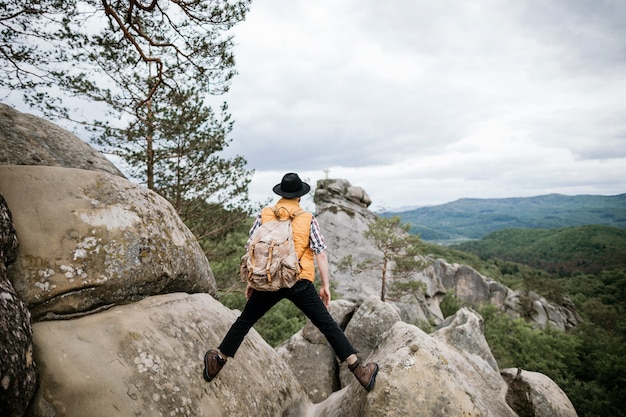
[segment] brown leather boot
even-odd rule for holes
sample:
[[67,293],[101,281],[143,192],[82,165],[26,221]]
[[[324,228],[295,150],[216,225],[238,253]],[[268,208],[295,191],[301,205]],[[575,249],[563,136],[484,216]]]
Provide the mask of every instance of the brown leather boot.
[[217,375],[225,364],[227,359],[222,357],[217,350],[213,349],[207,351],[204,358],[204,368],[203,375],[204,379],[208,382],[212,381]]
[[376,376],[379,370],[378,364],[370,362],[365,365],[361,366],[359,361],[349,366],[350,371],[354,374],[356,378],[359,382],[368,392],[372,390],[375,384]]

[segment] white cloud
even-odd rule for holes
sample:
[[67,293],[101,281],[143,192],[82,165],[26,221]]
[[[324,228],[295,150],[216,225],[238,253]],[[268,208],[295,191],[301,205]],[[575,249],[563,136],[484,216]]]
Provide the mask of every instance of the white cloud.
[[248,19],[236,29],[238,75],[227,98],[236,121],[233,149],[246,157],[257,173],[252,185],[252,195],[271,195],[271,187],[288,171],[298,171],[316,181],[329,169],[329,177],[344,178],[364,188],[374,200],[373,206],[397,207],[407,205],[444,203],[462,197],[501,197],[526,196],[557,192],[567,194],[616,194],[626,192],[626,27],[618,18],[626,13],[626,3],[584,0],[463,1],[324,1],[316,2],[267,0],[253,3]]
[[529,196],[551,193],[612,195],[626,192],[626,24],[626,2],[607,0],[435,0],[345,0],[293,1],[255,0],[246,21],[234,28],[237,75],[227,96],[209,98],[216,103],[227,101],[235,122],[229,153],[243,155],[256,172],[251,187],[251,198],[262,201],[272,197],[271,189],[287,171],[297,171],[312,184],[325,177],[344,178],[366,190],[373,200],[372,208],[438,204],[465,197],[483,198]]

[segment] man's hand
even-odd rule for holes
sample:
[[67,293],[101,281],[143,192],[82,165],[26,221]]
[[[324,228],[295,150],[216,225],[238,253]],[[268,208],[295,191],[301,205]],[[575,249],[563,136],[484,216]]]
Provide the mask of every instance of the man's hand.
[[328,287],[323,285],[320,289],[319,293],[324,305],[328,310],[329,303],[331,299],[331,296],[330,291]]
[[253,289],[249,284],[246,289],[246,300],[249,300],[252,293]]

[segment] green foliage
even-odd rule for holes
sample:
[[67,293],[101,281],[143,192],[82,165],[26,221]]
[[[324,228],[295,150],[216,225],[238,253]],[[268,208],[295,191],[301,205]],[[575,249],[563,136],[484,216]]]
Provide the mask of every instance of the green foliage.
[[491,233],[480,240],[454,245],[453,248],[474,254],[484,259],[491,258],[497,258],[524,264],[550,272],[562,275],[569,275],[576,271],[596,273],[603,270],[618,269],[626,268],[626,230],[610,226],[594,225],[545,230],[533,229],[506,229]]
[[[470,266],[479,272],[521,292],[522,303],[527,291],[535,291],[557,304],[573,301],[584,322],[572,331],[562,332],[552,328],[540,329],[521,319],[514,319],[500,312],[492,305],[478,308],[485,321],[485,335],[500,368],[516,367],[547,374],[565,391],[580,417],[626,416],[626,385],[624,380],[626,373],[626,271],[623,266],[624,258],[620,251],[626,246],[622,230],[604,226],[587,226],[552,230],[505,230],[497,232],[476,243],[447,247],[427,243],[426,254]],[[523,253],[537,260],[536,265],[543,266],[545,270],[504,259],[513,253]],[[448,293],[440,306],[445,317],[455,313],[461,305]],[[568,261],[576,258],[589,260],[585,265],[589,272],[584,272],[582,268],[568,268]],[[478,246],[480,251],[469,249]]]
[[105,151],[123,159],[131,176],[143,182],[148,188],[153,189],[171,202],[183,220],[196,217],[207,201],[229,207],[236,207],[247,204],[247,187],[253,173],[245,169],[246,160],[239,156],[225,158],[222,153],[232,140],[227,137],[232,129],[231,117],[224,103],[218,118],[212,108],[206,106],[199,92],[193,88],[183,91],[156,92],[146,112],[124,129],[113,128],[110,123],[102,123],[103,133],[95,140]]
[[444,319],[455,314],[459,310],[464,306],[455,296],[452,292],[447,292],[444,298],[440,304],[440,308],[442,312]]
[[389,294],[388,298],[391,300],[396,300],[403,296],[408,295],[412,295],[417,301],[424,294],[427,289],[427,284],[421,281],[411,280],[404,280],[394,279],[389,285],[388,294]]
[[[222,221],[224,225],[233,224],[228,227],[224,227],[218,232],[199,239],[200,244],[209,261],[219,291],[226,292],[244,292],[245,284],[241,282],[239,275],[240,258],[244,253],[244,248],[248,238],[248,232],[254,219],[246,217],[241,221],[241,213],[235,213],[215,207],[215,216],[208,215],[206,221],[210,224],[218,224]],[[208,226],[216,230],[220,229],[216,226]],[[191,231],[195,229],[190,225]]]
[[537,328],[525,320],[519,318],[515,319],[505,314],[501,314],[494,305],[485,305],[478,310],[485,320],[485,336],[500,367],[502,368],[517,367],[542,373],[548,376],[561,386],[572,378],[572,370],[580,368],[580,364],[577,352],[580,343],[579,339],[572,335],[549,326],[544,329]]
[[574,333],[581,342],[577,351],[582,365],[575,370],[576,374],[576,384],[569,385],[563,388],[568,394],[572,391],[571,401],[582,411],[579,415],[592,416],[622,416],[626,414],[626,339],[623,332],[619,333],[609,332],[593,323],[587,321],[577,328]]
[[227,237],[231,233],[242,233],[241,226],[248,218],[252,209],[248,201],[248,186],[253,172],[244,169],[246,161],[241,157],[225,158],[221,153],[231,141],[226,138],[233,125],[225,105],[219,118],[211,108],[205,106],[198,93],[191,90],[182,95],[172,93],[164,96],[157,92],[154,98],[161,98],[151,108],[149,123],[131,124],[125,131],[107,127],[99,142],[125,161],[131,173],[140,178],[149,187],[170,201],[181,218],[197,238],[211,262],[219,258],[227,259],[232,263],[233,250]]
[[285,299],[282,300],[273,307],[270,314],[266,314],[254,327],[268,343],[273,347],[278,346],[302,328],[306,322],[306,318],[302,312],[292,303]]
[[[624,373],[626,361],[623,356],[624,348],[616,341],[601,343],[604,333],[591,324],[584,324],[572,334],[557,330],[549,326],[545,329],[538,328],[521,319],[515,319],[501,313],[492,304],[478,309],[485,321],[485,336],[500,368],[517,367],[530,371],[543,373],[555,381],[566,393],[576,409],[579,416],[624,416]],[[618,347],[618,352],[610,351]]]
[[0,79],[0,86],[23,91],[29,104],[39,107],[46,115],[60,113],[66,117],[70,116],[68,109],[57,107],[51,99],[58,95],[57,86],[72,96],[80,96],[89,100],[117,104],[109,109],[118,113],[131,112],[146,105],[158,89],[173,90],[192,82],[208,94],[220,94],[227,90],[234,72],[233,44],[229,29],[244,19],[250,4],[249,0],[227,2],[215,0],[180,2],[176,1],[142,2],[135,0],[113,2],[109,1],[76,0],[66,1],[45,0],[39,1],[5,0],[0,8],[0,49],[0,70],[4,74]]
[[419,328],[426,333],[431,333],[435,330],[435,326],[430,321],[422,319],[416,319],[414,323],[412,324]]
[[[520,290],[522,304],[526,291],[536,291],[558,304],[572,300],[584,320],[582,324],[570,332],[536,328],[523,319],[514,319],[501,313],[493,306],[480,307],[480,312],[485,320],[485,335],[500,368],[517,367],[546,374],[562,388],[575,406],[579,416],[626,416],[626,385],[624,379],[626,372],[626,269],[614,267],[619,265],[617,253],[623,245],[621,229],[606,227],[589,226],[556,230],[510,230],[493,233],[498,239],[484,238],[489,252],[468,253],[457,250],[471,245],[448,247],[429,245],[427,252],[450,261],[464,263],[512,288]],[[536,269],[520,263],[504,260],[504,255],[522,251],[531,251],[541,235],[541,251],[534,252],[541,266],[551,265],[547,270]],[[577,257],[595,260],[586,264],[593,266],[607,265],[607,270],[584,272],[580,269],[554,268],[555,261],[573,259]],[[445,315],[451,314],[459,307],[447,295],[440,306]],[[600,242],[603,250],[598,251]]]
[[[419,255],[423,252],[424,246],[418,236],[408,234],[410,225],[402,224],[398,215],[390,218],[378,217],[372,222],[364,233],[364,237],[368,239],[380,253],[380,257],[365,260],[355,265],[351,255],[344,257],[338,264],[338,270],[346,271],[362,272],[368,270],[380,271],[381,277],[381,300],[386,301],[388,290],[390,299],[397,298],[408,293],[419,296],[425,289],[422,283],[412,282],[408,279],[411,274],[424,268],[427,264]],[[388,280],[393,280],[392,284],[388,284]]]

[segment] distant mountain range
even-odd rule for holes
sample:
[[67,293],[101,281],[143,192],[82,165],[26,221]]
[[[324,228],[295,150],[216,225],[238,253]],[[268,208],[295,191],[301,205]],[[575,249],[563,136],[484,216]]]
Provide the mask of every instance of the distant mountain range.
[[544,196],[494,199],[483,199],[467,198],[440,205],[417,208],[405,211],[380,213],[384,216],[399,216],[403,222],[411,225],[410,232],[419,235],[425,241],[435,242],[447,245],[466,241],[479,239],[496,230],[511,228],[549,229],[596,224],[605,225],[626,229],[626,193],[614,196],[586,195],[569,196],[557,194],[542,195]]

